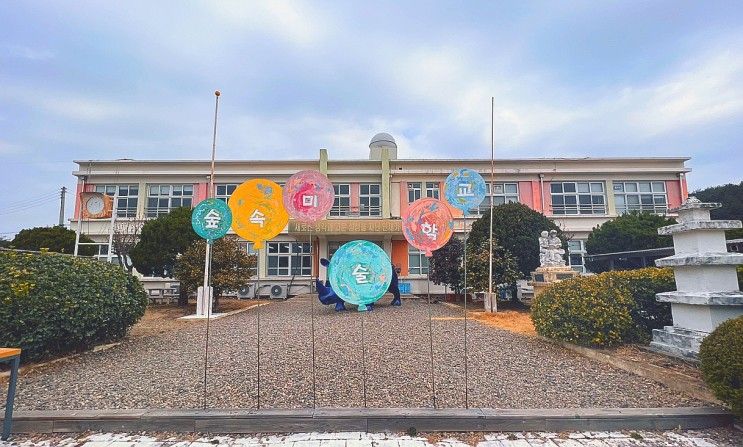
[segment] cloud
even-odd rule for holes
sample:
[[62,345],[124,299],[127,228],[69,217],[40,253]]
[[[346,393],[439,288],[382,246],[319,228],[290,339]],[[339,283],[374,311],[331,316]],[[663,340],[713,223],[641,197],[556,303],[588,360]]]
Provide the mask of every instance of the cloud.
[[14,58],[18,58],[33,61],[46,61],[54,58],[55,56],[52,51],[44,49],[35,49],[30,47],[19,45],[9,45],[4,45],[5,53]]
[[270,35],[299,46],[308,46],[319,42],[325,33],[327,26],[317,13],[317,8],[313,9],[296,1],[278,0],[244,2],[239,0],[228,0],[230,1],[208,2],[207,7],[220,22],[235,28],[240,28],[259,32],[264,35]]
[[743,111],[743,59],[729,50],[696,59],[654,85],[638,89],[626,88],[620,96],[628,113],[628,123],[646,135],[655,135],[728,118]]

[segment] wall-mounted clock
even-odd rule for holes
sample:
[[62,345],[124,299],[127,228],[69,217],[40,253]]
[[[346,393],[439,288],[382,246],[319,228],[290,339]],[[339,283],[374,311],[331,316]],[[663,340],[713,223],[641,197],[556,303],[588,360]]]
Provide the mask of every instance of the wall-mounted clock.
[[81,201],[83,209],[83,218],[92,219],[97,219],[106,218],[111,216],[111,198],[101,193],[87,192],[82,194]]

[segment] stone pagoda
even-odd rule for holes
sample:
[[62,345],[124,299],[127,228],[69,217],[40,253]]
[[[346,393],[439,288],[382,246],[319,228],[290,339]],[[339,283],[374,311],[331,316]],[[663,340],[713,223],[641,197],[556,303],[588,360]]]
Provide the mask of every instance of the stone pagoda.
[[743,293],[739,290],[735,266],[743,264],[743,254],[727,252],[725,230],[741,228],[741,222],[734,220],[710,220],[710,211],[722,206],[717,203],[703,203],[695,197],[691,197],[677,209],[679,223],[657,229],[659,235],[673,235],[675,255],[656,260],[656,266],[673,268],[677,291],[656,294],[657,301],[671,303],[673,326],[667,326],[663,329],[654,329],[651,349],[685,359],[697,360],[701,341],[720,324],[725,321],[743,314]]

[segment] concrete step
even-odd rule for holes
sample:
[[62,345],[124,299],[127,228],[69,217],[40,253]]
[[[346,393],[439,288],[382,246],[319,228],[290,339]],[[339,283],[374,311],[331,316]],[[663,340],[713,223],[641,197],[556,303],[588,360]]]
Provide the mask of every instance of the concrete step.
[[663,329],[653,329],[653,339],[649,347],[655,351],[682,358],[695,360],[697,359],[701,343],[704,337],[708,334],[701,332],[673,326],[667,326]]
[[698,351],[694,351],[689,349],[680,348],[674,345],[652,341],[649,346],[649,349],[655,352],[689,361],[698,361]]

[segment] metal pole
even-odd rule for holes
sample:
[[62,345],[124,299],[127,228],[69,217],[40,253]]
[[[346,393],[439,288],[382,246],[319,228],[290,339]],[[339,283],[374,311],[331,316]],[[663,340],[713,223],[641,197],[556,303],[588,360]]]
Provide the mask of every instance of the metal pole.
[[363,402],[364,408],[367,408],[367,397],[366,378],[365,345],[364,322],[364,315],[366,311],[361,312],[361,332],[362,342],[361,340],[362,348],[362,376],[363,398]]
[[79,243],[81,231],[82,223],[82,210],[83,204],[81,199],[81,195],[85,189],[85,185],[86,177],[83,175],[81,184],[80,193],[76,195],[75,199],[78,204],[77,209],[78,207],[77,220],[78,220],[77,225],[74,250],[73,256],[77,257],[79,250]]
[[[262,306],[260,302],[257,306],[257,368],[257,409],[260,409],[260,373],[260,349],[261,313],[261,308]],[[259,300],[261,295],[258,295]]]
[[491,97],[491,170],[490,193],[490,217],[489,230],[490,234],[489,241],[489,265],[488,288],[488,299],[486,300],[485,311],[488,312],[497,312],[497,299],[493,295],[493,290],[492,286],[493,278],[493,213],[494,203],[493,199],[495,174],[494,167],[494,97]]
[[112,215],[110,221],[110,225],[108,243],[108,249],[106,258],[106,262],[109,263],[112,261],[113,246],[113,242],[114,228],[116,220],[117,214],[118,190],[118,185],[115,185],[115,189],[113,201],[112,211]]
[[[310,293],[311,311],[311,316],[312,358],[312,381],[313,403],[313,408],[316,408],[316,363],[315,340],[314,304],[314,297]],[[314,273],[315,264],[314,259],[314,252],[312,231],[310,228],[309,234],[311,267],[310,284],[310,290],[311,292]]]
[[467,330],[467,299],[468,295],[467,284],[467,243],[468,235],[467,216],[467,212],[465,209],[464,214],[465,237],[464,242],[464,260],[463,258],[464,266],[464,364],[465,386],[465,407],[469,409],[468,392],[468,363]]
[[59,220],[58,225],[60,226],[64,226],[65,208],[65,201],[66,191],[67,189],[64,185],[61,189],[60,194],[60,205]]
[[435,383],[434,355],[433,346],[432,321],[431,299],[430,292],[430,260],[429,262],[429,267],[427,272],[428,292],[428,307],[429,329],[430,353],[431,373],[431,377],[432,399],[434,409],[437,408],[436,398]]
[[[210,290],[210,286],[209,282],[211,265],[212,249],[211,244],[207,243],[205,254],[205,262],[203,288],[203,296],[202,298],[206,308],[205,311],[208,319],[212,312],[212,301],[213,297]],[[221,93],[218,89],[215,93],[215,111],[214,116],[213,141],[211,159],[209,183],[206,197],[207,199],[212,198],[214,186],[214,179],[216,147],[217,124],[219,97]]]

